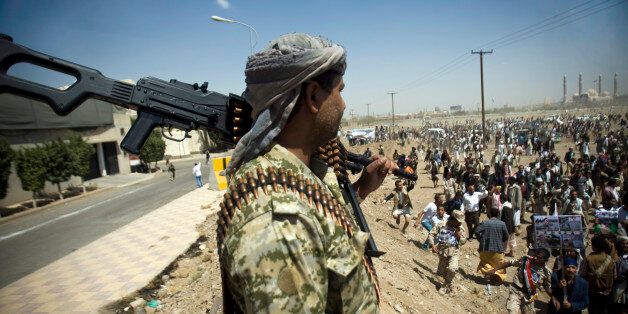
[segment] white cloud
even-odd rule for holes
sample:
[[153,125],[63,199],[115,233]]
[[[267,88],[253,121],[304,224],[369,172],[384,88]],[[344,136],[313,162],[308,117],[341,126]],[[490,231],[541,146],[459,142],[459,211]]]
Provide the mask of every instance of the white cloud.
[[229,9],[230,5],[229,1],[227,0],[216,0],[217,4],[220,6],[224,9]]

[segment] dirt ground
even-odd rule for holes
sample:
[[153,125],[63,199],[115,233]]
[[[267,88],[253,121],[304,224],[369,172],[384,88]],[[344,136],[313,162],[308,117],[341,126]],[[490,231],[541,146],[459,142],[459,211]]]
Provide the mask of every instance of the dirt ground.
[[[374,260],[382,292],[381,313],[504,313],[508,294],[508,285],[493,287],[492,295],[485,295],[483,279],[475,272],[479,260],[477,240],[470,241],[461,247],[460,270],[454,281],[454,294],[444,296],[438,293],[441,280],[435,275],[438,259],[436,254],[422,250],[420,246],[427,236],[427,231],[421,227],[417,229],[410,227],[404,236],[391,215],[392,202],[384,203],[383,198],[393,190],[395,177],[389,176],[384,182],[381,188],[367,197],[361,205],[379,249],[388,253]],[[159,301],[158,312],[173,313],[221,313],[221,286],[215,237],[216,215],[210,215],[204,223],[198,226],[199,240],[185,253],[144,289],[103,309],[102,312],[133,312],[129,305],[138,296],[146,300],[155,299]],[[442,193],[442,177],[437,188],[433,187],[428,175],[424,170],[420,170],[416,187],[410,194],[416,216],[433,198],[434,193]],[[386,152],[391,155],[395,148],[406,155],[416,143],[402,147],[391,141],[383,143]],[[517,239],[516,257],[520,257],[527,251],[523,232]],[[557,152],[561,158],[572,143],[566,135],[561,143],[556,144]],[[375,153],[380,142],[348,148],[357,153],[362,153],[368,146]],[[546,294],[541,293],[541,297],[536,303],[537,308],[544,309],[548,299]],[[219,200],[208,200],[206,206],[217,209]],[[514,269],[509,268],[507,283],[512,281]],[[520,162],[529,163],[533,158],[524,156]],[[423,169],[425,164],[421,161],[417,169]],[[412,121],[404,121],[403,125],[413,125]],[[548,264],[553,265],[553,257]],[[487,217],[482,214],[481,221]],[[538,115],[545,115],[549,113],[543,112]],[[487,154],[492,155],[490,149]]]

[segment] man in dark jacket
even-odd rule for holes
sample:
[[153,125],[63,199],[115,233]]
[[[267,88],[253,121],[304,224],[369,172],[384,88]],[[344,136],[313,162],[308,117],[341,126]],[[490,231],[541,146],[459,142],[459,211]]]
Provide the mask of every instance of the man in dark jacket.
[[501,220],[505,223],[509,235],[508,240],[506,245],[506,249],[507,253],[504,255],[510,257],[514,257],[514,250],[516,246],[515,230],[514,213],[511,202],[505,202],[503,205],[501,215]]
[[[588,282],[584,279],[576,274],[577,268],[577,261],[572,258],[565,258],[563,268],[553,273],[551,281],[552,293],[551,301],[549,304],[549,313],[580,313],[588,306]],[[564,279],[562,273],[562,272],[564,272]]]

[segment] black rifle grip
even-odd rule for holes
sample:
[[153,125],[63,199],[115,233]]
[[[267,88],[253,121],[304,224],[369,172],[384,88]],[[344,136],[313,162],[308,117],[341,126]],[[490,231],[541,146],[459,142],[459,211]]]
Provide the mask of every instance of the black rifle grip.
[[140,154],[140,150],[148,137],[155,127],[163,125],[163,117],[140,110],[136,119],[120,145],[121,148],[133,154],[138,155]]

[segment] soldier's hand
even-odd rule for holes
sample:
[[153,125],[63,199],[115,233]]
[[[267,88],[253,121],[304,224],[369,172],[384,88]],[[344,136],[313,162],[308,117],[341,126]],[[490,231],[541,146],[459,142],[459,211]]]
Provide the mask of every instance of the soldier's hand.
[[566,300],[563,303],[563,308],[567,309],[571,308],[571,303]]
[[383,156],[374,156],[370,159],[374,160],[368,166],[364,168],[360,177],[353,185],[354,188],[358,196],[363,199],[367,197],[372,192],[379,188],[386,176],[398,167],[393,161]]
[[561,308],[561,305],[559,301],[554,297],[552,297],[552,302],[555,309],[557,310]]

